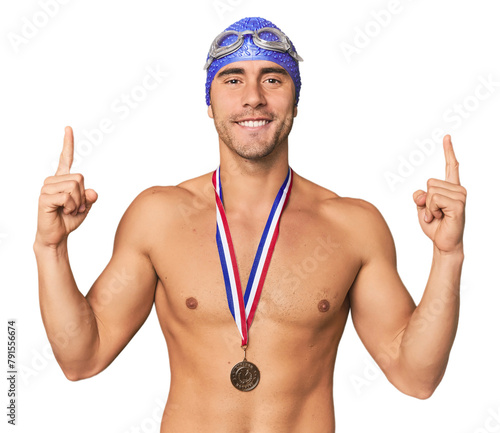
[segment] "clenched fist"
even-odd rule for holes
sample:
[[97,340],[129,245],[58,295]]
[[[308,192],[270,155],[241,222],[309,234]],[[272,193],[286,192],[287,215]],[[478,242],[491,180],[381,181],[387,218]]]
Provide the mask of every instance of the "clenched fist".
[[80,225],[86,217],[90,209],[97,199],[97,193],[92,189],[85,189],[83,175],[78,173],[71,174],[70,170],[73,162],[74,146],[73,132],[71,127],[67,126],[65,130],[64,142],[57,170],[54,176],[47,177],[44,182],[39,199],[37,232],[35,243],[41,246],[57,247],[67,239],[68,235]]

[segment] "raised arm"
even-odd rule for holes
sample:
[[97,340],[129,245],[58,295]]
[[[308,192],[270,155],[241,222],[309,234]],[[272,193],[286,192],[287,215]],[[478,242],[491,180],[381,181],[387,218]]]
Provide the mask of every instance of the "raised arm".
[[151,196],[147,190],[138,196],[126,211],[117,229],[112,258],[89,292],[86,297],[79,291],[70,267],[67,246],[68,235],[82,223],[97,198],[95,191],[84,188],[83,175],[70,173],[74,148],[71,128],[66,127],[64,145],[56,175],[46,179],[40,195],[37,232],[34,247],[38,267],[40,304],[43,322],[56,359],[68,379],[77,380],[92,376],[106,368],[130,340],[147,318],[153,304],[156,279],[156,274],[146,252],[151,237],[145,209]]
[[360,229],[360,242],[363,246],[363,264],[350,291],[353,323],[364,345],[384,372],[390,382],[403,392],[418,398],[428,398],[434,391],[443,377],[457,329],[459,313],[459,291],[461,270],[464,257],[462,240],[465,219],[464,215],[466,192],[460,185],[458,175],[458,163],[454,155],[450,137],[446,136],[443,143],[447,165],[445,181],[434,179],[428,180],[428,192],[420,190],[414,193],[421,228],[434,244],[433,259],[429,278],[420,304],[416,307],[399,277],[396,267],[396,256],[393,239],[383,218],[377,210],[366,202],[362,203],[365,212],[359,212],[357,225]]

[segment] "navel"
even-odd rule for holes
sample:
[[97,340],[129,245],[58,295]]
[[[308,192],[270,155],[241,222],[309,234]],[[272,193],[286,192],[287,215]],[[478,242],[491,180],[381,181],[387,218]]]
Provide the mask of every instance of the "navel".
[[198,305],[198,303],[197,299],[193,297],[190,297],[186,299],[186,304],[187,308],[192,309],[196,309]]
[[324,299],[318,303],[318,310],[323,313],[328,311],[330,308],[330,304],[328,300]]

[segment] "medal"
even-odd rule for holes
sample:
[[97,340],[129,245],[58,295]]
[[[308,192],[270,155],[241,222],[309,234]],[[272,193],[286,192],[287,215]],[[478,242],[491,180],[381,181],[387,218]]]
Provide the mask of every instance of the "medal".
[[256,365],[246,360],[246,349],[244,346],[245,353],[244,360],[238,363],[232,368],[230,377],[232,383],[234,387],[241,391],[250,391],[254,389],[258,384],[260,380],[260,372],[256,366]]
[[279,220],[290,195],[293,177],[293,172],[289,167],[287,176],[279,190],[275,199],[260,241],[252,267],[244,296],[242,290],[234,249],[224,209],[219,167],[213,174],[212,181],[215,191],[217,222],[216,240],[224,279],[229,308],[242,338],[242,347],[245,352],[244,360],[236,364],[231,371],[230,378],[234,387],[241,391],[251,391],[257,386],[260,380],[260,372],[254,364],[246,360],[246,351],[248,344],[248,331],[255,315],[264,282],[277,239],[279,231]]

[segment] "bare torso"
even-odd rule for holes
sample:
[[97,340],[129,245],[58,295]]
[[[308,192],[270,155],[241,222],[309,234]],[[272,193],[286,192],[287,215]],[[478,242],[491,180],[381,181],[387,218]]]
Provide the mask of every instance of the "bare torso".
[[[154,211],[166,216],[155,227],[155,241],[150,250],[150,258],[158,277],[155,296],[155,306],[168,347],[171,370],[171,386],[160,433],[181,432],[274,433],[283,432],[333,433],[335,429],[333,398],[333,371],[338,346],[349,312],[349,290],[361,266],[359,250],[361,244],[356,237],[355,222],[348,211],[355,207],[356,200],[343,198],[296,175],[290,199],[281,219],[279,236],[253,324],[250,329],[247,358],[260,368],[261,380],[257,388],[249,392],[242,392],[234,388],[230,381],[230,372],[234,364],[243,359],[240,336],[228,307],[215,237],[216,224],[214,193],[208,174],[174,187],[154,187],[158,201]],[[255,253],[267,216],[237,215],[227,212],[227,216],[234,244],[243,288],[246,284]]]
[[[33,247],[37,259],[42,319],[57,360],[67,378],[74,381],[92,377],[107,368],[143,324],[155,304],[169,352],[171,384],[160,433],[208,432],[247,433],[334,433],[335,425],[333,398],[333,373],[338,347],[349,312],[362,343],[390,381],[401,392],[422,399],[430,397],[443,377],[458,324],[460,274],[463,261],[463,236],[466,190],[459,184],[458,167],[449,136],[444,139],[448,180],[428,179],[429,192],[415,191],[414,198],[422,230],[434,243],[433,264],[421,303],[417,307],[397,273],[395,245],[388,227],[378,209],[363,200],[341,197],[295,174],[289,201],[281,218],[279,236],[249,335],[248,359],[259,367],[262,379],[256,389],[245,393],[234,388],[230,381],[231,368],[243,358],[239,331],[229,310],[216,241],[216,218],[214,192],[210,173],[173,187],[152,187],[142,192],[129,207],[118,225],[111,260],[85,296],[78,289],[69,262],[67,238],[82,222],[97,199],[97,192],[85,188],[82,174],[70,174],[74,150],[72,131],[68,126],[56,175],[46,178],[40,194],[37,233]],[[226,213],[235,249],[242,286],[246,286],[253,260],[276,191],[288,169],[287,129],[292,128],[291,93],[259,77],[267,68],[242,60],[237,77],[220,82],[218,103],[227,102],[225,110],[208,111],[218,127],[221,162],[227,182],[222,179]],[[286,115],[256,127],[228,120],[243,102],[243,107],[267,105],[264,94]],[[253,78],[248,87],[240,86],[245,64],[254,65],[246,70]],[[265,139],[264,133],[275,123],[273,140]],[[259,90],[253,79],[265,86]]]

